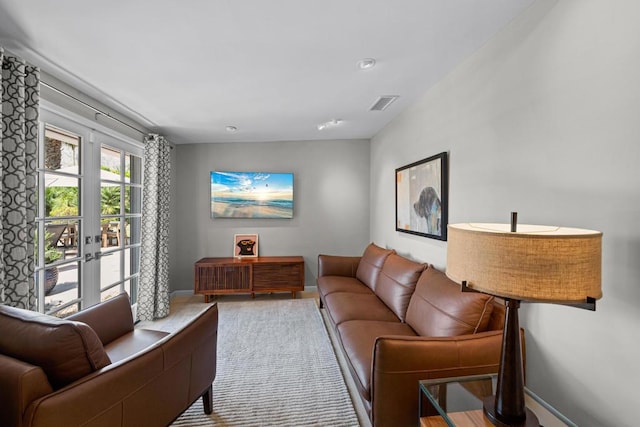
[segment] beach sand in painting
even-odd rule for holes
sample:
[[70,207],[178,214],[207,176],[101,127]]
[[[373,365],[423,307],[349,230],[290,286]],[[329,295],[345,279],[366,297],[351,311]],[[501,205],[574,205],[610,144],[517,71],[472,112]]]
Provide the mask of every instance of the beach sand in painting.
[[274,206],[239,206],[235,204],[216,201],[212,206],[213,217],[257,218],[292,218],[292,213],[290,209]]

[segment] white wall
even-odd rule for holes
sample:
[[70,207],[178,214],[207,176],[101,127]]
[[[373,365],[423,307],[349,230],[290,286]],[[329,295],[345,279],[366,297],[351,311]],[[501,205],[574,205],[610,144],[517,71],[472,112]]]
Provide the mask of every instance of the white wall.
[[[317,273],[317,257],[319,253],[360,255],[369,241],[369,140],[338,141],[302,141],[280,142],[177,145],[174,150],[174,163],[173,184],[170,282],[171,290],[193,290],[193,264],[202,257],[227,257],[233,255],[233,236],[237,233],[257,233],[259,237],[259,256],[304,255],[306,286],[314,286]],[[294,172],[294,219],[211,219],[210,214],[210,174],[211,170],[235,171]]]
[[603,296],[595,312],[548,304],[525,304],[521,310],[521,325],[527,329],[527,386],[581,426],[637,426],[638,400],[635,379],[640,378],[640,333],[640,228],[637,224],[640,213],[640,39],[640,2],[633,0],[538,0],[526,13],[432,89],[423,98],[371,140],[371,239],[443,268],[446,263],[446,243],[394,232],[394,169],[442,151],[450,152],[450,222],[508,222],[510,211],[518,211],[520,223],[551,224],[603,230]]

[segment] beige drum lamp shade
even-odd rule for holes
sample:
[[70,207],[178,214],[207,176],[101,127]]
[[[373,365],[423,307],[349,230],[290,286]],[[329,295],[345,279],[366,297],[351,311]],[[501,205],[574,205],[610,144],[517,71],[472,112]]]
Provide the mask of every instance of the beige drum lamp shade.
[[497,296],[519,300],[558,303],[584,303],[588,297],[598,299],[602,297],[601,284],[601,258],[602,232],[573,228],[531,225],[517,225],[517,232],[511,232],[508,224],[462,223],[448,226],[447,276],[459,283],[466,281],[469,288]]
[[595,310],[595,300],[602,298],[601,283],[601,255],[602,233],[597,231],[549,226],[517,225],[517,213],[512,212],[512,224],[463,223],[448,225],[447,276],[467,288],[504,298],[506,309],[500,365],[495,396],[486,398],[484,402],[484,414],[491,423],[498,426],[539,426],[537,418],[524,404],[524,374],[519,327],[518,310],[521,301],[559,303]]

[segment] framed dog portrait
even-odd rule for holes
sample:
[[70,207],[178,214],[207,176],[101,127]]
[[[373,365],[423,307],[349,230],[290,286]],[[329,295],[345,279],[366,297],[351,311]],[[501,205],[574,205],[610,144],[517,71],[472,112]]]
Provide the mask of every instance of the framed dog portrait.
[[407,233],[445,241],[447,240],[448,207],[448,170],[447,153],[444,152],[397,169],[396,170],[396,230]]
[[247,257],[258,257],[258,234],[234,234],[234,257],[242,258]]

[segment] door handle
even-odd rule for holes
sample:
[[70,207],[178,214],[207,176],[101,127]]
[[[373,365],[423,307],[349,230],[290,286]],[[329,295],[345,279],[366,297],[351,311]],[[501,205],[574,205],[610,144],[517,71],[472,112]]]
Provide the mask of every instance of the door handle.
[[114,254],[114,252],[112,251],[110,252],[105,252],[107,253],[100,252],[96,252],[94,255],[94,259],[96,259],[97,260],[102,258],[103,257],[110,256]]
[[89,253],[85,254],[85,260],[86,262],[94,260],[98,260],[102,258],[104,256],[109,256],[113,254],[113,252],[105,253],[100,252],[96,252],[93,254]]

